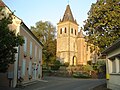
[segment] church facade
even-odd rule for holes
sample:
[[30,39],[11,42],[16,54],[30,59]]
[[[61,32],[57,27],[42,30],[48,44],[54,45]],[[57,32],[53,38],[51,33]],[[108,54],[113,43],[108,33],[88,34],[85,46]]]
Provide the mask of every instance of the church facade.
[[72,12],[70,8],[70,5],[67,5],[64,15],[62,19],[60,19],[59,23],[57,25],[57,48],[56,52],[57,60],[58,60],[62,63],[69,63],[69,65],[86,65],[87,63],[87,61],[91,60],[90,46],[87,43],[83,34],[82,30],[81,29],[79,33],[78,30],[78,26],[80,26],[76,23],[78,22],[74,19]]

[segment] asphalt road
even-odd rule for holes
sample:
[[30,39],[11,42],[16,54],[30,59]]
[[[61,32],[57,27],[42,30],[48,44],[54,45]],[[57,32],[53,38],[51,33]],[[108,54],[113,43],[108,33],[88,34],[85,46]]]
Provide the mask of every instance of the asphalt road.
[[101,79],[81,79],[67,78],[53,77],[47,77],[43,80],[45,81],[40,81],[32,85],[27,86],[23,89],[21,90],[92,90],[93,87],[97,86],[106,82],[105,80]]
[[45,77],[44,80],[40,80],[35,83],[24,87],[16,88],[8,88],[0,87],[0,90],[91,90],[95,87],[99,85],[103,84],[107,81],[103,79],[81,79],[69,78],[53,77]]

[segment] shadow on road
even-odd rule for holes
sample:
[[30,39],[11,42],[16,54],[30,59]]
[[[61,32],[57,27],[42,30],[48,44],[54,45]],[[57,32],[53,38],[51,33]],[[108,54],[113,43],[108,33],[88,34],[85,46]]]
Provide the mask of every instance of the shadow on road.
[[92,89],[94,90],[112,90],[107,88],[107,84],[106,83],[95,87],[95,88]]

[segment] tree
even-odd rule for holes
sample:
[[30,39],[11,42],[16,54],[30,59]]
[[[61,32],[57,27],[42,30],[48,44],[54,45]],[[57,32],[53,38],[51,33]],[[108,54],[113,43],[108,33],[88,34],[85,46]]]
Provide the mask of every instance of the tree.
[[12,15],[11,13],[8,17],[4,16],[4,12],[3,14],[1,7],[0,9],[0,17],[4,17],[0,19],[0,72],[4,73],[5,72],[6,72],[10,64],[13,64],[15,60],[15,55],[17,52],[16,48],[14,47],[16,47],[23,44],[24,42],[23,38],[22,37],[18,35],[16,36],[14,31],[11,31],[8,26],[10,24],[12,24],[12,18],[13,20]]
[[56,60],[53,62],[53,65],[51,65],[51,69],[54,70],[59,70],[59,69],[61,65],[60,61]]
[[120,37],[120,1],[118,0],[97,0],[97,2],[91,5],[91,8],[89,12],[88,13],[88,18],[85,22],[84,28],[84,32],[85,30],[87,35],[88,41],[88,42],[93,43],[95,45],[99,46],[100,50],[101,51],[102,51],[107,47],[113,43],[114,41]]
[[43,22],[44,21],[41,21],[37,22],[35,27],[33,26],[32,25],[31,30],[35,35],[43,44],[44,45],[43,50],[43,62],[48,68],[48,66],[52,61],[56,60],[56,45],[55,32],[55,28],[51,23],[47,21]]
[[93,67],[92,66],[88,64],[89,65],[84,65],[83,67],[84,71],[89,72],[89,71],[93,71]]

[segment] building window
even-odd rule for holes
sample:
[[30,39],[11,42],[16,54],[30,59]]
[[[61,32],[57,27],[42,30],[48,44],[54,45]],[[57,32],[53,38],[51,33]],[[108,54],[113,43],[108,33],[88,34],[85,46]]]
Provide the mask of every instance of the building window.
[[60,30],[60,34],[62,34],[62,27]]
[[112,73],[116,73],[116,64],[114,59],[112,62]]
[[39,60],[41,60],[42,56],[42,51],[43,50],[39,49]]
[[73,28],[71,28],[71,32],[73,35]]
[[28,71],[29,75],[32,75],[32,61],[29,62],[29,67]]
[[38,66],[38,75],[42,74],[40,73],[41,71],[40,63]]
[[27,60],[23,59],[22,64],[22,76],[25,76],[26,68],[26,61]]
[[35,46],[35,58],[37,58],[37,46]]
[[65,30],[64,30],[66,34],[67,30],[65,26]]
[[27,39],[28,38],[24,37],[24,46],[23,44],[24,49],[24,53],[27,53]]
[[76,34],[76,28],[75,30],[75,36]]
[[30,56],[32,56],[32,42],[30,42]]

